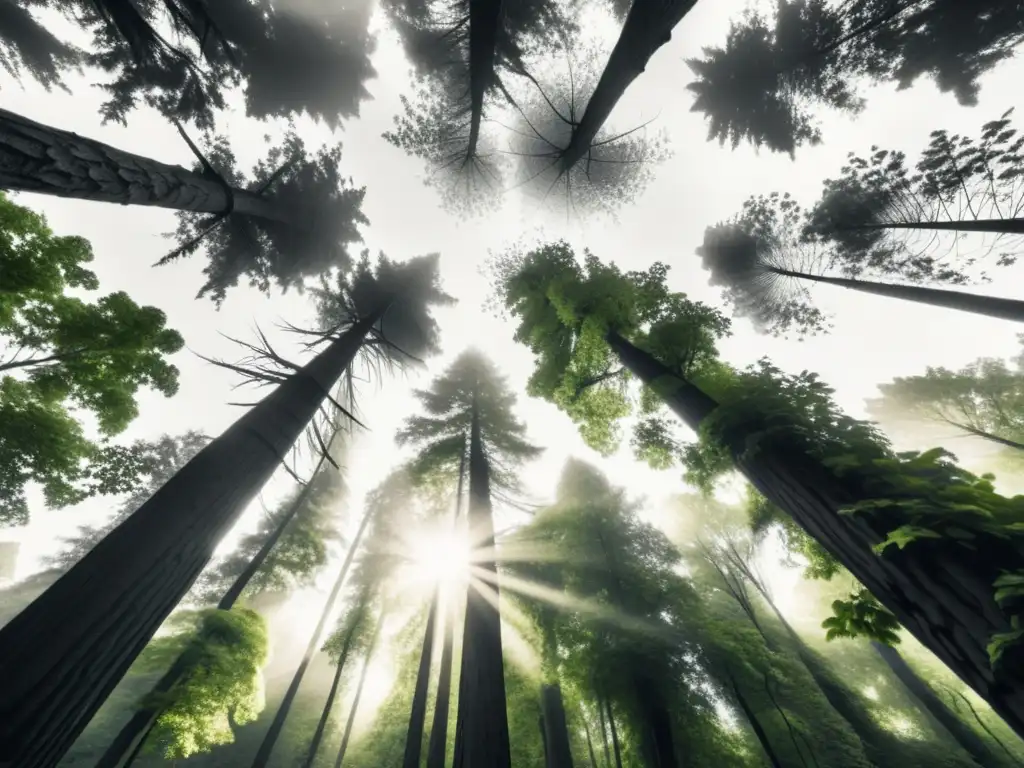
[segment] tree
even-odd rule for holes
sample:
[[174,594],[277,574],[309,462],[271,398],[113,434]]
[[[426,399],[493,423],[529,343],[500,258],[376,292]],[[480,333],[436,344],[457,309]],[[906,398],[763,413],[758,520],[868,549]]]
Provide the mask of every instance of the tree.
[[[1018,500],[997,495],[988,479],[977,478],[953,464],[939,448],[923,454],[894,454],[873,430],[861,428],[834,405],[824,384],[818,388],[817,411],[793,411],[786,403],[783,376],[731,376],[713,358],[714,335],[707,334],[707,315],[681,304],[690,314],[672,313],[680,300],[664,288],[664,270],[622,275],[612,268],[579,268],[566,245],[543,247],[506,267],[498,284],[507,307],[520,321],[516,339],[531,346],[538,360],[530,387],[552,399],[575,392],[582,376],[600,374],[613,353],[651,391],[646,399],[666,404],[682,422],[715,446],[713,454],[722,466],[737,467],[766,498],[785,511],[863,584],[894,617],[994,707],[1016,731],[1024,731],[1024,719],[1012,692],[1020,685],[1010,659],[1020,652],[1021,631],[1011,586],[1022,567],[1012,521],[1019,519]],[[629,411],[628,402],[617,411],[595,413],[594,420],[604,435]],[[685,373],[679,359],[694,361],[699,351],[705,368]],[[954,640],[936,635],[937,625],[958,627]],[[663,456],[676,447],[671,441],[655,445]],[[973,609],[968,609],[954,596],[970,593]],[[807,419],[818,420],[827,433],[807,427]],[[642,320],[654,317],[660,321],[645,329]],[[953,500],[970,498],[970,510]],[[979,546],[987,553],[982,561],[974,554]],[[710,351],[696,342],[710,339]]]
[[[374,270],[366,259],[348,276],[338,276],[340,291],[318,293],[323,331],[313,341],[323,349],[312,361],[276,378],[279,386],[205,448],[126,521],[113,531],[56,584],[0,631],[5,687],[0,699],[5,727],[0,733],[0,757],[33,767],[63,753],[163,620],[189,588],[224,536],[319,409],[337,380],[366,346],[388,357],[410,355],[421,358],[436,350],[436,323],[429,313],[434,305],[452,301],[438,286],[437,256],[422,257],[397,265],[382,256]],[[43,697],[42,679],[90,693],[87,697]],[[136,620],[122,621],[115,605],[133,612],[146,605],[148,611]],[[59,671],[70,665],[89,674],[73,681]],[[60,717],[49,708],[54,700],[63,702]],[[48,738],[26,738],[41,728]],[[73,604],[73,620],[66,617]]]
[[[29,515],[23,487],[32,480],[41,484],[49,507],[68,506],[98,493],[114,494],[132,491],[140,483],[148,462],[142,443],[130,448],[110,444],[109,438],[123,431],[138,413],[135,396],[140,387],[151,387],[169,398],[177,392],[179,370],[164,359],[183,348],[181,335],[165,326],[166,316],[156,307],[140,307],[124,292],[111,293],[91,303],[67,293],[72,290],[97,291],[98,278],[86,266],[93,258],[90,243],[79,236],[55,236],[43,217],[0,196],[0,412],[3,424],[0,450],[0,521],[22,525]],[[103,442],[90,440],[71,410],[72,406],[95,415]]]
[[[996,251],[998,267],[1014,263],[1013,247],[1024,230],[1024,198],[1019,180],[1024,137],[1019,137],[1011,121],[1012,107],[998,119],[985,123],[978,139],[934,130],[928,147],[923,151],[912,176],[903,153],[872,147],[870,157],[860,157],[850,153],[838,179],[825,180],[822,195],[807,215],[806,228],[834,248],[849,273],[867,263],[874,271],[962,284],[967,278],[963,271]],[[949,238],[943,250],[942,233],[977,233],[984,237],[976,251],[967,250],[961,234]]]
[[254,167],[254,182],[247,188],[225,139],[214,140],[208,159],[189,141],[199,160],[194,172],[126,153],[107,145],[35,122],[6,111],[0,111],[0,155],[4,162],[0,188],[88,200],[163,207],[182,211],[177,236],[180,246],[161,263],[195,251],[209,237],[209,265],[205,271],[209,279],[199,292],[221,302],[227,289],[245,275],[255,287],[268,292],[272,280],[283,288],[301,285],[304,277],[317,276],[335,266],[344,267],[350,258],[347,247],[361,239],[356,226],[366,221],[360,210],[364,191],[347,187],[339,172],[340,147],[308,156],[302,142],[293,133]]
[[30,10],[17,4],[12,0],[5,0],[0,5],[0,64],[12,79],[19,79],[25,71],[49,92],[55,86],[67,91],[63,80],[64,70],[75,69],[80,66],[82,51],[57,38],[42,24],[38,21]]
[[487,556],[495,547],[491,497],[515,488],[515,470],[522,461],[535,457],[541,451],[525,440],[525,428],[512,413],[515,398],[490,362],[477,352],[463,353],[429,389],[415,392],[425,413],[410,418],[396,437],[399,444],[410,444],[421,448],[410,470],[420,478],[454,473],[468,448],[469,498],[468,520],[470,545],[480,554],[475,565],[482,583],[471,583],[467,600],[457,721],[454,765],[458,768],[487,765],[506,768],[510,765],[508,727],[506,714],[497,571],[493,556]]
[[1018,8],[990,0],[966,6],[954,0],[846,0],[830,5],[821,0],[779,0],[772,21],[757,13],[747,12],[741,21],[732,24],[724,47],[704,47],[703,58],[687,61],[697,78],[688,88],[695,96],[693,110],[704,113],[710,124],[709,139],[729,140],[734,148],[742,141],[794,156],[797,146],[820,143],[822,136],[813,112],[821,105],[856,116],[864,106],[855,82],[864,78],[878,82],[896,80],[900,88],[910,87],[919,77],[930,73],[943,92],[953,91],[961,105],[976,105],[979,77],[1010,55],[1024,33]]
[[930,367],[921,375],[895,378],[892,382],[879,385],[880,397],[869,400],[867,406],[870,417],[898,433],[907,428],[929,423],[951,427],[964,435],[974,436],[1011,450],[1024,450],[1024,410],[1021,399],[1024,395],[1024,381],[1021,369],[1024,358],[1017,357],[1012,368],[1003,360],[982,358],[957,371]]
[[[831,271],[850,273],[874,267],[874,255],[862,253],[852,264],[827,244],[812,236],[800,234],[801,210],[790,197],[775,195],[748,200],[742,215],[730,222],[707,228],[703,243],[696,252],[712,275],[712,284],[723,285],[726,299],[733,305],[735,314],[751,319],[759,331],[783,336],[791,331],[804,335],[825,331],[829,326],[826,317],[814,304],[803,282],[832,285],[871,294],[1015,321],[1024,321],[1024,302],[963,292],[905,284],[884,283],[825,274]],[[949,276],[942,268],[932,269],[935,262],[907,259],[911,263],[900,269],[906,279],[936,278],[941,280]]]

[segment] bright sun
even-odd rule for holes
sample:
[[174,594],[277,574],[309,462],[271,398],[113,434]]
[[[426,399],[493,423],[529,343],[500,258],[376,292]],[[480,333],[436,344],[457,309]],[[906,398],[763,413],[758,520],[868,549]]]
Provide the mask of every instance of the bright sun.
[[426,582],[431,585],[439,584],[443,587],[450,586],[464,580],[469,572],[470,550],[465,536],[449,529],[438,531],[426,531],[417,537],[412,549],[412,566],[415,578]]

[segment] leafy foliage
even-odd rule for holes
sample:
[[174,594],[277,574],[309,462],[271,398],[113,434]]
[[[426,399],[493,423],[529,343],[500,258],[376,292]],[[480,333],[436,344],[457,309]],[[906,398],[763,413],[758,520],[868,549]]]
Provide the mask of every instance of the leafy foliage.
[[[729,321],[710,306],[688,300],[684,294],[671,292],[666,282],[668,268],[658,262],[646,271],[623,272],[613,265],[605,265],[588,252],[581,266],[567,243],[557,241],[524,254],[513,251],[495,261],[496,292],[506,309],[518,320],[515,340],[529,347],[536,357],[535,369],[528,383],[528,393],[545,399],[563,409],[578,425],[586,444],[605,454],[614,451],[620,440],[618,422],[639,407],[646,416],[657,415],[658,395],[630,392],[631,377],[616,365],[615,356],[607,342],[609,332],[614,332],[653,354],[675,372],[688,378],[714,366],[717,357],[716,342],[729,333]],[[643,440],[655,434],[646,423],[634,442],[643,453]]]
[[[178,229],[171,235],[179,247],[159,263],[192,254],[204,247],[210,263],[203,269],[207,278],[197,297],[209,296],[219,306],[229,289],[246,277],[250,286],[267,293],[273,284],[285,291],[292,288],[302,291],[306,279],[319,277],[334,267],[347,268],[351,262],[350,247],[362,240],[358,226],[368,222],[361,210],[366,188],[355,188],[340,174],[341,145],[310,154],[297,134],[290,132],[281,144],[273,146],[253,168],[248,181],[238,168],[235,156],[225,136],[207,137],[207,161],[233,189],[249,189],[264,195],[281,209],[283,222],[235,213],[223,219],[189,211],[178,211]],[[194,171],[203,172],[203,165],[197,162]]]
[[873,596],[863,588],[851,594],[847,599],[834,601],[832,605],[833,615],[822,622],[822,627],[827,630],[826,639],[865,637],[887,645],[895,645],[901,641],[898,633],[899,625],[895,617],[875,600]]
[[[85,266],[94,258],[89,243],[80,237],[54,235],[43,217],[0,196],[0,398],[0,521],[23,524],[29,514],[23,488],[30,481],[41,483],[48,506],[67,506],[97,493],[121,493],[133,490],[144,468],[141,449],[113,446],[106,439],[123,431],[138,412],[135,396],[140,387],[150,387],[169,397],[177,391],[179,371],[164,358],[183,348],[183,338],[175,331],[165,327],[165,313],[154,307],[140,307],[123,292],[109,294],[92,303],[66,294],[73,290],[96,291],[98,278]],[[88,438],[71,407],[93,413],[105,442],[98,444]]]
[[168,658],[184,651],[189,666],[185,677],[168,692],[147,700],[145,705],[155,705],[162,710],[149,742],[149,749],[158,750],[168,759],[183,759],[233,741],[232,725],[241,726],[254,720],[264,706],[261,669],[267,658],[268,648],[266,627],[260,615],[241,607],[228,612],[211,609],[187,617],[196,628],[155,642],[150,658],[154,663],[166,653]]

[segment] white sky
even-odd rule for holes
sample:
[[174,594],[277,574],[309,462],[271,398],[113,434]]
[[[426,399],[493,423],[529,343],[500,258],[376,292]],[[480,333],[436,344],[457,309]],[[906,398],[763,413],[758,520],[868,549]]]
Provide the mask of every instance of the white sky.
[[[971,133],[1023,100],[1024,62],[1013,60],[984,78],[980,106],[967,110],[927,80],[900,94],[890,87],[871,87],[867,111],[855,121],[823,115],[824,145],[800,150],[796,159],[706,143],[702,116],[689,111],[691,99],[684,87],[692,78],[683,60],[723,41],[729,19],[742,12],[741,2],[701,0],[618,106],[609,124],[627,128],[656,116],[655,128],[667,130],[676,156],[657,169],[654,180],[637,204],[621,212],[618,222],[544,217],[535,207],[512,200],[503,212],[479,221],[459,222],[441,211],[433,192],[422,185],[423,166],[382,140],[409,79],[395,40],[382,36],[374,63],[380,76],[368,85],[374,97],[337,137],[344,145],[343,169],[368,190],[363,210],[372,223],[364,230],[367,247],[399,259],[438,250],[445,288],[460,300],[459,306],[439,312],[445,352],[423,374],[387,382],[380,392],[368,387],[362,399],[363,420],[372,428],[349,454],[348,471],[355,502],[390,470],[398,458],[390,436],[414,407],[409,387],[423,386],[467,346],[477,345],[496,361],[520,393],[532,367],[529,353],[512,343],[512,327],[481,310],[488,282],[477,272],[489,253],[521,235],[532,238],[540,225],[548,237],[563,237],[625,267],[639,269],[658,259],[672,265],[672,285],[710,303],[718,300],[694,254],[706,226],[733,215],[749,195],[787,190],[808,205],[816,198],[823,178],[836,175],[848,150],[863,154],[875,143],[916,157],[935,128]],[[722,348],[727,360],[743,366],[766,354],[787,371],[814,370],[837,389],[839,402],[857,414],[877,383],[922,371],[928,365],[960,366],[980,356],[1004,356],[1016,351],[1015,327],[1007,323],[826,289],[818,296],[836,316],[832,335],[798,343],[758,336],[742,321]],[[249,338],[255,323],[269,330],[278,319],[300,324],[310,313],[301,295],[266,296],[244,287],[230,291],[221,311],[193,297],[202,283],[203,256],[158,269],[149,266],[169,249],[161,234],[175,228],[173,212],[18,194],[17,201],[45,214],[56,233],[82,235],[93,243],[102,293],[125,289],[138,303],[160,306],[192,350],[214,358],[237,359],[241,353],[218,334]],[[69,78],[71,93],[47,93],[28,81],[21,88],[4,75],[3,108],[163,161],[188,165],[194,159],[171,125],[147,109],[131,114],[128,126],[101,125],[97,110],[102,94],[85,78]],[[567,456],[574,455],[598,463],[615,483],[654,498],[684,490],[677,471],[656,473],[633,462],[626,445],[617,457],[602,461],[581,443],[571,422],[550,405],[523,397],[518,408],[534,441],[548,449],[544,457],[526,469],[523,477],[536,500],[548,499]],[[181,390],[173,400],[142,392],[140,416],[123,436],[125,441],[196,429],[216,436],[242,412],[227,406],[236,377],[184,351],[173,359],[181,371]],[[0,532],[0,540],[22,541],[18,578],[38,570],[40,557],[57,549],[55,533],[111,515],[117,503],[102,498],[62,512],[34,506],[28,527]],[[231,137],[243,169],[264,152],[263,134],[281,135],[283,126],[247,120],[237,94],[218,128]],[[328,129],[300,119],[295,125],[312,148],[331,139]],[[1009,274],[1004,270],[988,293],[1011,295]],[[278,480],[265,496],[270,500],[288,486]],[[51,14],[54,30],[68,29],[67,23]],[[497,528],[518,519],[509,515]],[[241,526],[253,526],[251,513]]]

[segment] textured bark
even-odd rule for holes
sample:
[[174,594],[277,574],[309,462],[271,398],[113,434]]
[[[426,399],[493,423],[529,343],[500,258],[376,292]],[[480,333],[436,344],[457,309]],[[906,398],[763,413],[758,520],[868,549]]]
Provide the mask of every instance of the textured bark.
[[241,214],[288,223],[293,218],[280,204],[243,189],[227,189],[217,178],[118,150],[106,144],[36,122],[0,108],[0,189],[24,191],[69,198],[217,214],[232,212]]
[[[511,768],[500,620],[499,611],[495,604],[471,585],[468,592],[464,633],[453,768]],[[479,411],[474,401],[470,439],[469,468],[469,515],[470,540],[476,548],[493,549],[494,535],[489,482],[489,464],[483,448]],[[474,565],[485,572],[482,589],[493,585],[495,602],[499,599],[496,563],[490,560]]]
[[353,625],[346,634],[346,638],[340,653],[326,701],[303,763],[303,768],[312,768],[329,719],[340,684],[342,674],[351,648],[351,644],[356,632],[356,626]]
[[731,671],[727,669],[727,674],[733,694],[743,713],[768,759],[772,768],[786,768],[775,753],[770,741],[755,712],[742,693]]
[[[861,515],[843,515],[838,512],[864,496],[854,476],[838,477],[782,435],[748,453],[741,444],[730,446],[736,466],[764,496],[785,512],[855,576],[921,642],[982,697],[986,700],[1017,733],[1024,736],[1024,668],[1006,663],[996,678],[986,650],[993,634],[1010,631],[1009,621],[995,602],[993,583],[1002,570],[1024,569],[1024,555],[996,540],[987,544],[986,558],[979,558],[957,543],[938,540],[900,550],[891,546],[880,556],[871,548],[884,539],[884,522]],[[713,399],[613,332],[607,339],[624,364],[645,383],[654,387],[666,403],[687,425],[696,426],[718,406]],[[674,378],[679,388],[674,390],[667,386]]]
[[438,587],[431,602],[422,645],[421,654],[407,732],[403,764],[403,768],[419,768],[427,704],[427,700],[435,634],[436,619],[440,597],[440,591]]
[[894,284],[835,277],[818,276],[774,267],[768,270],[777,275],[832,285],[875,295],[909,301],[926,305],[1019,322],[1024,322],[1024,301],[972,294],[965,292],[909,285]]
[[573,768],[573,761],[565,711],[560,684],[541,684],[541,697],[542,721],[546,752],[545,768]]
[[943,729],[983,768],[1001,768],[1006,765],[1005,761],[993,752],[979,735],[963,722],[938,696],[930,687],[906,662],[897,649],[887,645],[872,641],[871,645],[903,685],[922,710],[928,715]]
[[366,680],[367,674],[385,616],[385,609],[382,609],[366,652],[366,656],[344,731],[339,751],[334,768],[341,768],[351,736],[354,722]]
[[873,230],[886,229],[933,230],[967,232],[998,233],[1013,234],[1024,234],[1024,218],[1009,218],[1005,219],[972,219],[956,221],[929,221],[894,223],[867,224],[833,227],[837,231]]
[[323,610],[298,667],[269,728],[252,763],[252,768],[264,768],[269,762],[275,744],[283,728],[286,718],[295,699],[306,670],[320,647],[321,638],[338,596],[344,583],[356,552],[361,542],[362,537],[371,518],[372,508],[366,510],[356,533],[347,552],[338,576],[327,599]]
[[315,414],[331,388],[358,353],[366,335],[383,310],[360,321],[199,452],[157,492],[0,632],[0,766],[7,768],[46,768],[56,764],[211,558],[215,550]]
[[670,40],[673,29],[696,4],[696,0],[634,0],[625,20],[617,42],[610,55],[600,79],[587,104],[579,123],[574,126],[569,144],[561,155],[561,172],[566,172],[586,156],[602,127],[627,89],[638,76],[643,73],[650,59],[658,49]]
[[[455,616],[453,601],[449,600],[445,613],[445,630],[433,720],[426,764],[426,768],[444,768],[447,744],[454,646]],[[455,524],[458,524],[463,493],[466,465],[465,451],[463,451],[460,462],[454,514]]]
[[[114,768],[132,765],[139,751],[138,747],[145,741],[161,713],[159,709],[148,707],[138,708],[117,734],[93,768]],[[276,528],[267,539],[243,572],[238,576],[218,603],[217,608],[226,611],[231,610],[251,579],[257,573],[291,521],[306,502],[312,489],[313,481],[305,485]],[[150,691],[150,695],[169,692],[187,670],[189,665],[183,664],[185,657],[184,653]],[[321,470],[327,456],[321,455],[313,474],[314,479]],[[130,756],[122,762],[125,755]]]
[[495,81],[495,72],[496,48],[501,22],[502,0],[469,0],[469,59],[470,129],[467,153],[467,160],[476,154],[486,92]]

